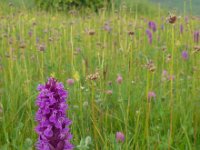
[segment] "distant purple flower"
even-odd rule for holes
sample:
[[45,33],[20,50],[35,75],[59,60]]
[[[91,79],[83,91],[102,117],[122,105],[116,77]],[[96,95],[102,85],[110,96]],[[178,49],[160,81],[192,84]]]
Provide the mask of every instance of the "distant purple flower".
[[121,132],[117,132],[116,135],[116,141],[118,142],[122,142],[123,143],[125,139],[125,137],[123,133]]
[[180,28],[180,32],[182,35],[183,31],[183,25],[181,23]]
[[164,30],[164,24],[162,24],[161,27],[162,30]]
[[187,15],[185,18],[185,23],[188,24],[189,22],[189,17]]
[[152,38],[152,32],[148,29],[147,28],[146,32],[148,39],[149,44],[152,44],[152,40],[153,36]]
[[187,60],[189,56],[188,57],[188,52],[186,51],[182,51],[182,58],[185,60]]
[[74,84],[74,79],[67,79],[67,84],[70,86]]
[[162,81],[166,81],[168,78],[168,72],[165,70],[163,70],[162,73],[162,79],[161,77]]
[[70,138],[71,140],[72,136],[70,133],[69,125],[71,124],[71,120],[66,117],[66,110],[68,109],[68,105],[66,103],[66,99],[68,95],[67,91],[64,90],[64,88],[63,84],[58,82],[53,78],[49,78],[47,83],[43,85],[39,85],[38,88],[39,94],[36,101],[36,104],[39,108],[36,114],[36,120],[38,123],[37,127],[35,129],[39,136],[38,140],[36,144],[36,149],[39,150],[72,150],[73,146],[70,142]]
[[32,37],[33,31],[31,29],[28,33],[30,37]]
[[110,32],[112,31],[112,29],[109,22],[107,22],[103,25],[105,26],[103,27],[105,31]]
[[199,31],[195,31],[194,34],[194,42],[197,43],[199,42],[199,38],[200,32]]
[[150,29],[154,32],[156,32],[157,29],[156,24],[155,22],[151,21],[148,23],[149,29]]
[[155,92],[151,91],[149,91],[148,94],[148,101],[149,101],[154,98],[156,97],[156,96]]
[[39,43],[40,39],[37,37],[36,39],[36,43]]
[[162,75],[163,76],[167,76],[168,74],[169,73],[165,70],[163,70]]
[[120,75],[118,75],[116,82],[119,84],[121,84],[123,80],[122,76]]

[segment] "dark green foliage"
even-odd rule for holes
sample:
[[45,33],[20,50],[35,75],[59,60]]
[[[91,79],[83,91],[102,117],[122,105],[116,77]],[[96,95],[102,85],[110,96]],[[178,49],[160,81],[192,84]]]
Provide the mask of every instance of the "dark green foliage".
[[70,10],[70,9],[75,7],[78,8],[82,8],[82,7],[86,8],[90,8],[95,10],[99,10],[98,9],[103,7],[109,3],[111,1],[109,0],[35,0],[36,5],[40,8],[48,10],[54,9],[57,10]]

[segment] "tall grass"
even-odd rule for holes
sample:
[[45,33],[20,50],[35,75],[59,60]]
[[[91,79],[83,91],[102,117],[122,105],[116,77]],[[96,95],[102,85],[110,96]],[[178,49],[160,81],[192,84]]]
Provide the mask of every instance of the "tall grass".
[[25,7],[31,9],[29,8],[35,7],[35,5],[34,0],[10,0],[6,1],[2,1],[1,3],[8,3],[6,4],[10,3],[11,5],[11,3],[16,6],[19,7],[23,7],[24,8]]
[[[193,32],[199,28],[199,20],[195,18],[186,23],[183,17],[177,20],[175,24],[166,23],[166,16],[158,10],[153,18],[146,8],[142,16],[138,11],[139,5],[132,11],[125,6],[120,6],[120,11],[113,10],[109,14],[103,8],[99,14],[94,13],[80,14],[77,10],[66,14],[29,11],[1,5],[0,14],[0,33],[1,37],[0,48],[1,63],[0,76],[1,99],[2,109],[0,124],[0,149],[33,149],[37,138],[34,128],[36,124],[34,119],[36,110],[35,102],[37,93],[36,88],[39,83],[44,83],[49,76],[53,76],[64,83],[69,92],[69,116],[73,121],[71,128],[73,136],[73,144],[77,146],[89,135],[92,139],[91,149],[119,149],[123,150],[138,149],[199,149],[200,145],[199,86],[199,68],[200,58],[199,54],[193,47],[199,45],[193,41]],[[149,44],[146,32],[150,19],[157,23],[157,31],[153,33],[153,43]],[[125,135],[125,143],[116,143],[115,136],[116,131],[122,131]],[[189,54],[189,59],[184,60],[181,55],[182,50],[187,50]],[[67,78],[72,78],[76,81],[72,87],[66,84]],[[97,73],[101,76],[95,80],[91,80],[88,75]],[[148,95],[149,90],[155,92],[156,97],[149,100]],[[120,85],[116,81],[119,73],[124,79]],[[181,34],[179,28],[182,23],[185,31]],[[105,23],[113,30],[105,30]],[[162,76],[164,69],[168,72],[167,76]],[[107,90],[113,90],[110,95]]]

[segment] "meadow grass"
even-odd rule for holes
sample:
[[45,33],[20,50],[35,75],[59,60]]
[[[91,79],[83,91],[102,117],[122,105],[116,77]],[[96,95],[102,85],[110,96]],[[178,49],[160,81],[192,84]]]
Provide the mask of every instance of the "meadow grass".
[[[0,104],[1,108],[0,133],[0,150],[34,149],[37,136],[34,130],[36,123],[34,118],[36,110],[35,101],[38,93],[36,89],[38,84],[46,82],[48,77],[53,76],[64,84],[69,93],[69,109],[68,116],[72,119],[71,132],[73,136],[72,143],[77,147],[88,135],[93,139],[88,149],[127,150],[135,149],[139,150],[156,149],[190,149],[200,149],[200,93],[199,67],[200,61],[199,50],[195,50],[194,46],[198,47],[200,43],[194,42],[193,33],[200,28],[198,18],[189,17],[189,24],[185,20],[185,16],[180,17],[174,24],[167,23],[166,16],[158,10],[156,16],[149,13],[142,15],[135,11],[127,11],[126,6],[122,6],[119,11],[112,10],[108,13],[104,8],[97,14],[90,12],[83,14],[73,10],[69,14],[57,13],[49,13],[41,11],[31,11],[24,9],[19,10],[12,7],[1,5],[0,10],[0,76]],[[158,31],[152,32],[153,36],[152,45],[148,41],[146,31],[150,20],[156,22]],[[124,143],[116,143],[115,134],[119,131],[123,132],[125,136]],[[74,85],[70,86],[65,82],[69,77],[75,80]],[[183,49],[188,52],[188,59],[183,59],[182,54]],[[147,98],[150,90],[157,95],[151,99]],[[122,84],[116,81],[119,74],[123,79]],[[90,79],[91,75],[100,74],[96,79]],[[183,33],[179,33],[181,23],[184,28]]]

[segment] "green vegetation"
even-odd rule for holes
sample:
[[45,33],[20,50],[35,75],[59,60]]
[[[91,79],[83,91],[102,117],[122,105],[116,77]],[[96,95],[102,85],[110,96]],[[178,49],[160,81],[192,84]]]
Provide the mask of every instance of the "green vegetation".
[[34,0],[8,0],[4,1],[4,0],[1,2],[0,3],[10,3],[15,4],[13,5],[20,7],[18,6],[23,7],[28,7],[29,8],[34,7],[35,3],[34,4]]
[[[52,76],[63,82],[69,93],[69,108],[68,117],[72,119],[71,132],[73,136],[72,142],[77,148],[86,147],[92,150],[145,150],[149,149],[158,150],[172,149],[177,150],[189,149],[190,150],[200,150],[200,82],[199,78],[200,50],[199,40],[194,41],[194,31],[199,32],[199,18],[193,18],[186,22],[184,17],[178,18],[173,25],[166,21],[166,15],[159,7],[150,5],[144,2],[139,2],[132,5],[127,0],[127,4],[118,3],[118,11],[113,8],[109,11],[101,8],[98,14],[91,11],[80,12],[75,10],[65,13],[30,10],[26,8],[26,0],[25,5],[20,9],[4,3],[0,6],[0,127],[0,150],[29,150],[34,149],[37,136],[34,130],[36,125],[35,116],[36,109],[35,102],[38,93],[37,88],[38,84],[45,83],[48,77]],[[119,130],[125,134],[125,141],[120,143],[116,142],[115,135]],[[150,20],[155,22],[157,31],[153,31],[148,26]],[[70,78],[76,82],[72,85],[67,84],[66,80]],[[84,141],[91,138],[91,144],[85,145]],[[179,30],[182,25],[183,31]]]
[[74,7],[78,8],[82,8],[82,7],[86,8],[90,8],[94,10],[100,9],[101,8],[105,6],[103,5],[107,5],[111,2],[108,0],[94,0],[90,1],[86,0],[61,0],[57,1],[53,0],[46,1],[42,0],[34,0],[36,5],[40,8],[42,8],[48,10],[52,9],[61,10],[71,10],[69,9]]
[[[135,4],[138,3],[142,8],[142,12],[151,10],[149,11],[151,12],[159,7],[157,6],[160,5],[162,9],[172,11],[176,10],[176,12],[184,13],[184,10],[187,14],[192,12],[195,15],[199,15],[200,13],[199,6],[200,8],[200,1],[198,0],[123,0],[125,1],[119,0],[114,0],[111,2],[115,2],[115,5],[119,7],[120,7],[121,4],[124,3],[128,4],[129,7],[132,7],[132,9],[135,9]],[[11,0],[9,1],[18,6],[25,6],[30,8],[35,6],[35,4],[34,0]],[[40,6],[47,9],[50,5],[54,5],[57,7],[60,7],[60,9],[62,8],[62,4],[59,6],[59,3],[61,3],[61,1],[54,1],[54,4],[52,3],[48,5],[46,3],[45,5],[43,4],[47,2],[50,3],[50,1],[39,0],[35,0]],[[93,1],[85,1],[85,4],[81,4],[82,5],[86,5],[88,7],[96,8],[100,6],[102,6],[104,1],[97,0],[97,1],[96,5],[92,6]],[[73,1],[69,0],[64,1],[69,4],[81,5],[80,4],[80,2],[77,1],[76,0],[74,4]]]
[[158,3],[160,3],[163,8],[168,9],[172,11],[172,10],[176,10],[178,12],[184,13],[184,12],[188,14],[189,13],[193,13],[194,15],[198,15],[199,17],[200,12],[200,8],[199,10],[200,5],[200,1],[198,0],[150,0],[150,1]]

